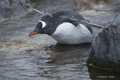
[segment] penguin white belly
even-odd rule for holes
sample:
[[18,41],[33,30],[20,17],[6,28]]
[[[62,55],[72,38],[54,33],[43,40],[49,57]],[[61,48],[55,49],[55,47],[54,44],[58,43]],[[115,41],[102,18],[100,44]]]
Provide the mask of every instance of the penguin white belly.
[[51,35],[51,36],[60,43],[65,44],[74,44],[87,43],[91,43],[93,41],[93,37],[91,33],[84,25],[80,24],[78,26],[74,26],[73,24],[66,22],[61,24],[57,27],[56,31]]

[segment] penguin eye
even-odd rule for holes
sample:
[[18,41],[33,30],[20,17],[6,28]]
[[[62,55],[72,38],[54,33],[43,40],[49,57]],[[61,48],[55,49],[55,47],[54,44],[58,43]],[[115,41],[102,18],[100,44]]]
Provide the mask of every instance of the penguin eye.
[[43,29],[46,25],[47,24],[43,21],[38,21],[42,23],[42,27]]

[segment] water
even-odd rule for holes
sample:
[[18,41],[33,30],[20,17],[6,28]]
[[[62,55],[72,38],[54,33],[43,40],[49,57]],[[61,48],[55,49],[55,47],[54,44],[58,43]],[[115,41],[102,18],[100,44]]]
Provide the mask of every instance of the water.
[[120,78],[120,73],[108,70],[102,70],[98,68],[94,68],[90,66],[87,66],[86,61],[88,57],[91,44],[71,45],[73,46],[66,45],[54,44],[54,45],[38,47],[32,49],[28,49],[21,51],[18,53],[0,54],[0,80],[102,80],[108,80],[110,79],[115,80],[119,80]]
[[[56,41],[50,37],[46,35],[37,35],[31,38],[27,36],[34,28],[35,24],[37,23],[40,18],[41,15],[37,13],[33,12],[32,12],[27,15],[21,18],[5,21],[1,23],[0,24],[0,80],[120,80],[120,72],[116,72],[111,70],[103,70],[101,69],[88,66],[86,62],[89,54],[91,44],[71,45],[64,45],[56,44]],[[61,9],[74,9],[75,7],[73,0],[69,0],[69,3],[70,4],[66,4],[68,0],[63,1],[57,0],[52,3],[48,0],[41,0],[38,2],[42,5],[38,5],[37,3],[33,3],[33,5],[37,6],[36,8],[42,11],[43,10],[50,12],[52,12]],[[110,20],[111,19],[117,14],[115,13],[110,12],[106,11],[103,11],[87,10],[80,13],[87,19],[94,23],[103,24]],[[94,30],[94,34],[96,34],[101,30],[97,29],[92,29]],[[37,2],[38,0],[34,1]],[[62,4],[64,3],[65,5]]]
[[[79,80],[80,78],[84,80],[84,79],[89,80],[89,76],[88,69],[86,65],[86,61],[88,53],[87,53],[90,46],[90,44],[85,44],[83,45],[70,46],[60,45],[53,45],[41,48],[25,50],[15,54],[0,54],[0,80],[72,80]],[[82,52],[84,51],[85,53]],[[82,49],[79,49],[80,48]]]

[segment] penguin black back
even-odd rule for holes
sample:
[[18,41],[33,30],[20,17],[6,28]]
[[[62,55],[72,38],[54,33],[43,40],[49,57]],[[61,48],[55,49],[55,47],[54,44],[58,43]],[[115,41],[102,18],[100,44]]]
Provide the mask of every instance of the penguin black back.
[[84,20],[84,18],[78,13],[74,11],[70,10],[62,10],[58,11],[52,14],[52,16],[57,17],[55,18],[62,17],[66,17],[71,19]]

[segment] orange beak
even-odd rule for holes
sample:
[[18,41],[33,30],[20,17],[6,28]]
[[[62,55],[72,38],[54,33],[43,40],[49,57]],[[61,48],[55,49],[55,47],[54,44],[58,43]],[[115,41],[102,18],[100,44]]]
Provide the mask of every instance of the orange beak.
[[31,37],[36,34],[38,33],[36,32],[32,32],[28,35]]

